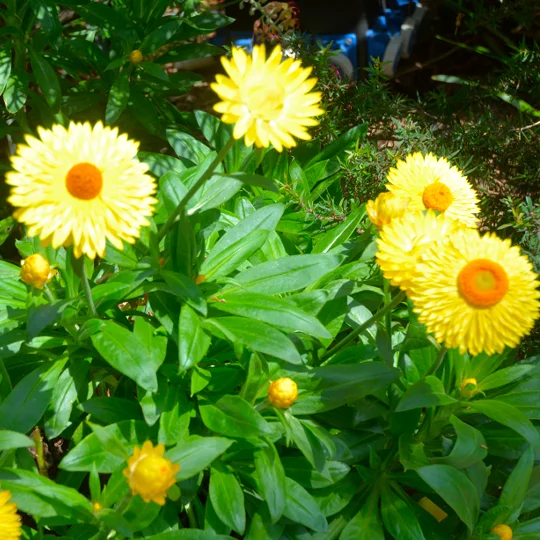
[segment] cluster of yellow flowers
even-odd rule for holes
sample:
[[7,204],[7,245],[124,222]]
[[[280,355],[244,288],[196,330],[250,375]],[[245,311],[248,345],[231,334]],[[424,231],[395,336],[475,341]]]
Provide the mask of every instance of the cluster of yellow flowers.
[[540,310],[539,282],[530,262],[509,240],[503,240],[492,234],[481,235],[477,229],[478,200],[475,191],[459,170],[443,158],[417,153],[408,156],[388,173],[388,192],[381,194],[376,201],[368,201],[367,211],[371,220],[379,229],[377,261],[385,277],[405,291],[412,300],[420,320],[441,344],[476,355],[484,351],[488,354],[501,353],[505,346],[515,347],[532,328]]

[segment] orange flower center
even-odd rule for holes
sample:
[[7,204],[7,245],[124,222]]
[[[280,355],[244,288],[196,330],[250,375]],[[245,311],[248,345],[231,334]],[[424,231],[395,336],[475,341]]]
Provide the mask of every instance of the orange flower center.
[[505,295],[509,286],[508,276],[501,265],[488,259],[477,259],[468,263],[460,272],[457,279],[459,292],[464,299],[471,305],[478,308],[488,308],[498,303]]
[[453,197],[450,190],[443,182],[435,181],[427,186],[424,190],[422,197],[423,202],[426,208],[436,210],[442,212],[446,210],[453,202]]
[[66,188],[72,196],[82,200],[91,200],[98,196],[101,192],[103,185],[103,180],[101,172],[94,164],[82,162],[75,165],[68,171],[66,178]]

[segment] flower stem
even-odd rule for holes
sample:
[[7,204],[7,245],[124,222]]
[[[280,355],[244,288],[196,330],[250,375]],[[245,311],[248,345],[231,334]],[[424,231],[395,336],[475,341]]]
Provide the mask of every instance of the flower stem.
[[223,160],[235,142],[235,140],[232,136],[225,145],[219,152],[214,160],[205,171],[199,179],[189,190],[173,212],[165,224],[161,228],[158,234],[158,243],[162,240],[165,235],[172,226],[176,220],[186,208],[187,204],[193,196],[212,175],[216,168]]
[[45,284],[43,288],[44,293],[50,303],[55,303],[56,301],[56,299],[54,295],[47,285]]
[[93,301],[91,288],[86,272],[84,261],[84,256],[78,258],[72,257],[74,271],[79,277],[81,281],[87,302],[92,316],[97,317],[97,312]]
[[426,376],[435,374],[441,365],[445,357],[448,350],[446,347],[442,346],[439,350],[437,356],[437,357],[434,363],[426,374]]
[[359,327],[353,330],[349,335],[339,342],[331,349],[327,350],[321,357],[322,361],[336,354],[355,340],[361,333],[372,325],[376,321],[380,319],[388,313],[391,313],[392,310],[405,299],[406,294],[404,291],[400,291],[391,302],[387,304]]

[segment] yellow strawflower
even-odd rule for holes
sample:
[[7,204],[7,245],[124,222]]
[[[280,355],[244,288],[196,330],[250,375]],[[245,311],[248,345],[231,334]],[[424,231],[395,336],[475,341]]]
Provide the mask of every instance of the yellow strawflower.
[[444,213],[449,217],[458,221],[469,227],[477,227],[478,200],[475,190],[457,168],[452,166],[445,158],[438,158],[431,153],[424,156],[420,153],[415,153],[407,156],[405,160],[399,160],[395,168],[390,169],[387,179],[387,189],[397,195],[410,198],[409,210],[433,210]]
[[27,225],[29,237],[39,235],[44,246],[50,244],[54,247],[73,245],[75,257],[85,254],[92,259],[104,256],[107,238],[117,249],[123,249],[122,240],[132,244],[140,233],[140,228],[149,224],[147,217],[153,214],[153,205],[158,201],[152,196],[157,188],[154,179],[147,174],[148,166],[137,160],[138,143],[128,139],[126,134],[119,135],[117,128],[112,129],[97,123],[93,128],[89,123],[81,124],[71,123],[68,129],[56,124],[51,130],[38,128],[40,139],[26,135],[26,145],[19,145],[16,153],[11,159],[13,170],[6,175],[6,182],[13,187],[8,201],[17,208],[14,215],[17,220]]
[[51,268],[48,260],[44,258],[41,254],[37,253],[29,256],[29,257],[21,262],[21,280],[27,284],[39,289],[42,289],[45,284],[51,281],[53,277],[57,274],[57,270]]
[[232,48],[232,59],[222,58],[222,63],[228,76],[216,75],[216,82],[210,85],[222,100],[215,105],[214,109],[223,115],[222,119],[225,123],[234,124],[233,136],[236,140],[244,137],[246,146],[268,147],[271,143],[279,153],[285,148],[290,148],[296,145],[294,137],[306,140],[311,139],[306,127],[318,125],[314,117],[324,113],[318,105],[322,93],[311,91],[317,82],[316,78],[309,78],[312,68],[303,68],[300,61],[289,58],[283,61],[281,46],[276,46],[266,60],[265,45],[256,45],[251,55],[247,55],[243,49]]
[[403,216],[407,210],[409,200],[410,199],[398,196],[390,192],[383,192],[374,200],[369,200],[366,206],[366,210],[369,218],[378,229],[390,223],[392,219],[398,218]]
[[155,448],[151,441],[146,441],[141,448],[135,446],[133,455],[128,461],[128,466],[123,472],[127,479],[133,495],[140,495],[145,502],[153,501],[160,505],[164,505],[167,491],[170,487],[176,483],[175,476],[180,469],[180,465],[174,464],[168,459],[164,458],[165,448],[163,444],[158,444]]
[[490,530],[490,534],[491,533],[499,536],[500,540],[512,540],[513,536],[513,534],[512,530],[508,525],[500,524],[501,525],[497,525]]
[[540,284],[529,260],[521,254],[518,247],[512,246],[509,240],[502,240],[490,233],[482,237],[475,229],[464,229],[451,235],[442,247],[437,245],[424,252],[413,281],[410,293],[420,320],[438,341],[450,348],[459,348],[460,352],[468,351],[474,356],[484,351],[488,354],[501,353],[505,346],[515,347],[532,328],[540,310],[538,285]]
[[468,378],[463,381],[461,388],[461,393],[463,397],[468,398],[474,396],[477,392],[477,380],[474,378]]
[[289,378],[279,378],[271,383],[268,390],[268,399],[272,405],[278,408],[288,408],[296,401],[298,394],[298,388],[296,382]]
[[20,516],[17,513],[17,508],[15,503],[8,503],[11,497],[11,493],[8,491],[0,491],[0,540],[16,540],[20,538],[22,534],[22,525]]
[[133,50],[130,54],[129,56],[130,62],[134,64],[138,64],[142,62],[143,60],[143,55],[141,51],[139,50]]
[[423,252],[434,242],[442,240],[449,234],[461,227],[459,223],[447,217],[443,214],[437,215],[432,211],[426,212],[409,212],[404,217],[394,219],[381,230],[377,241],[378,251],[376,255],[376,261],[379,265],[385,277],[391,281],[392,285],[397,286],[406,291],[410,288],[411,281],[417,270],[418,263]]

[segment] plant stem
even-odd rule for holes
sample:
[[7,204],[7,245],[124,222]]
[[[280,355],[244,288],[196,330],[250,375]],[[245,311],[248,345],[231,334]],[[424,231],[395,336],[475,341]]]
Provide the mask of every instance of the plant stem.
[[395,307],[405,299],[406,294],[404,291],[400,291],[391,302],[386,305],[360,326],[352,331],[349,335],[335,345],[332,349],[328,350],[321,356],[321,360],[324,360],[340,351],[354,341],[358,335],[371,326],[373,323],[392,311]]
[[83,286],[83,288],[88,304],[92,316],[97,317],[97,312],[93,301],[91,288],[86,273],[84,261],[84,256],[78,258],[72,257],[73,265],[75,272],[79,277]]
[[172,226],[176,220],[185,209],[188,203],[193,196],[212,175],[216,168],[223,160],[235,142],[235,140],[232,136],[225,145],[219,152],[214,160],[205,171],[200,178],[189,190],[173,212],[165,224],[161,228],[158,234],[158,243],[162,240],[165,235]]
[[45,295],[51,304],[56,302],[56,299],[54,295],[47,285],[45,284],[43,288]]
[[448,350],[446,347],[443,346],[439,349],[437,357],[434,363],[426,374],[426,376],[435,374],[441,365],[443,361]]
[[40,475],[48,477],[48,470],[46,462],[44,456],[44,451],[43,442],[39,428],[36,427],[33,432],[32,437],[35,444],[36,452],[36,459]]

